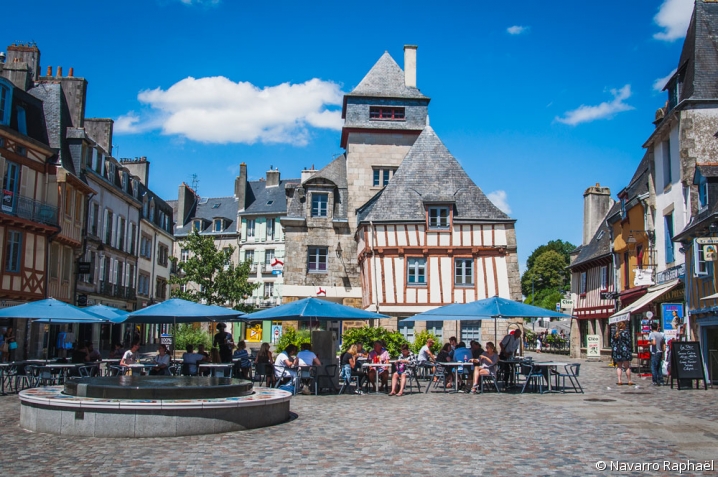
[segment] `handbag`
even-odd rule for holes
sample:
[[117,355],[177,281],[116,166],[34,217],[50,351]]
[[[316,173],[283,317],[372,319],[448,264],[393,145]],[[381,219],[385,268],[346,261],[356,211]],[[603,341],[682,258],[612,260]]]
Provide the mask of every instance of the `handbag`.
[[14,350],[18,348],[17,342],[13,341],[11,342],[10,342],[8,346],[9,350]]
[[8,344],[7,342],[4,342],[0,348],[1,352],[6,353],[9,351]]

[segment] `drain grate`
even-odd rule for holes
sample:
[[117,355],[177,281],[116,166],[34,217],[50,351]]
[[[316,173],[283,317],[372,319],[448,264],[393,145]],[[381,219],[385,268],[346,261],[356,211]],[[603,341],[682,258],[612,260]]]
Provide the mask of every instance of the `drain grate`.
[[617,401],[615,399],[599,398],[586,398],[588,399],[584,399],[584,401],[593,402],[613,402]]

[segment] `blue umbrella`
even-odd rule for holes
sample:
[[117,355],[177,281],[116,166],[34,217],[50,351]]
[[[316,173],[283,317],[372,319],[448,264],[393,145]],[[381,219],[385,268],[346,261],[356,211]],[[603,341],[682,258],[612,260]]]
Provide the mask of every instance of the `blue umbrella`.
[[102,317],[61,301],[51,298],[9,307],[0,311],[0,318],[27,319],[45,323],[99,323],[104,321]]
[[129,314],[129,312],[124,310],[100,304],[84,308],[83,310],[87,311],[100,316],[108,320],[113,323],[122,323],[126,318]]
[[567,318],[571,316],[561,313],[495,296],[488,298],[464,304],[452,304],[430,310],[405,319],[407,321],[424,321],[447,320],[468,321],[490,319],[507,318],[539,318],[544,317],[555,318]]
[[[0,310],[0,318],[27,319],[42,323],[54,324],[75,323],[81,323],[89,324],[102,323],[105,319],[99,316],[58,300],[51,298],[46,299],[15,306]],[[49,350],[49,334],[48,337],[48,344],[46,354]]]
[[320,299],[310,297],[246,315],[244,318],[248,320],[263,320],[282,321],[315,319],[320,320],[364,320],[384,318],[388,318],[388,316],[351,307]]
[[173,298],[150,306],[140,310],[130,313],[124,321],[126,323],[146,323],[151,324],[174,323],[189,323],[235,319],[244,314],[243,312],[213,305],[205,305],[177,298]]

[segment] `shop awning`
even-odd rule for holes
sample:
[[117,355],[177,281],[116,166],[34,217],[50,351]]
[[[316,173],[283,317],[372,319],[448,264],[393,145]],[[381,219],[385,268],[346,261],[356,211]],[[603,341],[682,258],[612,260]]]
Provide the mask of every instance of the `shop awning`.
[[718,293],[717,293],[701,298],[701,300],[716,299],[718,299]]
[[633,303],[609,317],[609,324],[613,324],[621,321],[625,321],[629,320],[632,313],[636,313],[643,309],[657,298],[677,286],[681,281],[677,279],[666,283],[648,288],[647,293]]

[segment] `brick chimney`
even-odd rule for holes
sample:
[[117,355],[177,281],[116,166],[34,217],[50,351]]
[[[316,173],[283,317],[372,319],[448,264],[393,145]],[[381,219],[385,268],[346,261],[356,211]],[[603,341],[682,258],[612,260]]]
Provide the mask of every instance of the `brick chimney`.
[[266,183],[265,187],[274,187],[279,185],[280,179],[280,173],[278,169],[273,169],[270,165],[270,170],[266,174]]
[[416,70],[417,52],[418,45],[404,45],[404,63],[405,85],[406,87],[417,88]]
[[610,208],[613,204],[609,187],[601,187],[599,183],[595,183],[597,185],[587,188],[584,194],[584,210],[583,233],[583,245],[587,245],[591,240],[600,226]]
[[244,162],[240,164],[240,171],[239,175],[235,180],[235,188],[234,195],[238,202],[238,211],[241,212],[245,210],[246,206],[247,173],[247,166]]
[[148,185],[149,177],[150,163],[145,156],[133,159],[121,159],[120,161],[123,167],[127,168],[131,175],[136,176],[144,186],[149,188],[149,183]]
[[7,47],[7,56],[2,75],[10,81],[17,87],[26,91],[32,86],[35,79],[39,77],[40,67],[40,51],[33,43],[26,44],[15,44]]
[[[52,68],[48,66],[47,75],[38,78],[37,82],[41,84],[61,84],[63,95],[68,108],[71,122],[68,126],[76,128],[80,128],[84,127],[84,123],[86,100],[87,88],[88,82],[83,78],[74,76],[74,68],[71,76],[62,76],[62,67],[58,66],[56,70],[56,75],[52,76]],[[109,154],[111,149],[106,150]]]

